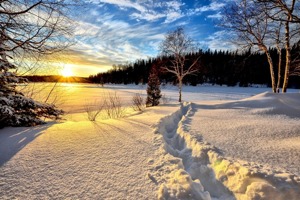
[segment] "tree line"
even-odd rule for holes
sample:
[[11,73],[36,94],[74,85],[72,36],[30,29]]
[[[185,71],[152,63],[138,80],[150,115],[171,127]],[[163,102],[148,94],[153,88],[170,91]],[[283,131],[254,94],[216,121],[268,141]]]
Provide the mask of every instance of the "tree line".
[[30,82],[56,82],[73,83],[89,83],[89,82],[88,78],[82,77],[66,77],[59,75],[30,75],[26,76],[22,76],[22,78],[24,78],[28,80]]
[[[251,51],[251,47],[247,51],[239,52],[235,51],[211,50],[200,50],[196,52],[188,54],[186,57],[185,69],[193,63],[193,61],[197,60],[196,66],[197,70],[194,74],[188,75],[183,79],[183,84],[194,85],[206,83],[219,85],[238,86],[246,87],[252,84],[264,84],[271,87],[272,82],[270,76],[270,72],[268,62],[265,53]],[[178,84],[177,77],[165,70],[165,66],[170,66],[170,61],[172,56],[159,56],[154,58],[136,60],[135,62],[126,64],[114,65],[111,70],[93,75],[88,78],[90,82],[103,84],[107,83],[120,84],[146,84],[148,81],[148,77],[152,66],[155,65],[158,69],[158,75],[161,83],[165,84],[167,83]],[[297,72],[297,67],[299,63],[295,63],[291,68],[289,87],[296,88],[300,88],[300,81],[299,72]],[[267,49],[274,63],[274,73],[278,73],[279,55],[276,47]],[[300,41],[291,47],[291,57],[296,59],[300,51]],[[285,55],[285,49],[281,49],[282,57]],[[285,61],[283,58],[280,63],[283,65]],[[281,69],[280,74],[284,74],[284,69]]]

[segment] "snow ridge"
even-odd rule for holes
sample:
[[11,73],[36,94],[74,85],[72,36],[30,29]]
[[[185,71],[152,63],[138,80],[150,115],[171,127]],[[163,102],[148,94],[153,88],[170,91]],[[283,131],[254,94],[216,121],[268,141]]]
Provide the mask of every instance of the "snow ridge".
[[202,141],[201,138],[196,138],[189,133],[189,123],[194,113],[192,103],[184,103],[176,112],[161,119],[158,124],[154,132],[155,134],[154,143],[158,148],[157,153],[159,158],[156,162],[149,160],[151,167],[148,175],[151,180],[160,185],[158,193],[158,199],[201,199],[205,200],[214,199],[224,200],[237,199],[272,199],[276,200],[291,199],[297,199],[300,194],[300,179],[294,175],[285,172],[268,170],[261,166],[242,161],[236,161],[225,158],[222,155],[215,147]]

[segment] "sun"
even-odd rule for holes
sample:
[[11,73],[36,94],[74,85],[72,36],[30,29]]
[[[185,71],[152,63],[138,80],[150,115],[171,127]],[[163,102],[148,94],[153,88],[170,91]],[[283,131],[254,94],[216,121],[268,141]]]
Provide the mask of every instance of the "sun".
[[73,74],[72,67],[70,66],[65,66],[61,72],[61,75],[65,77],[69,77],[74,75]]

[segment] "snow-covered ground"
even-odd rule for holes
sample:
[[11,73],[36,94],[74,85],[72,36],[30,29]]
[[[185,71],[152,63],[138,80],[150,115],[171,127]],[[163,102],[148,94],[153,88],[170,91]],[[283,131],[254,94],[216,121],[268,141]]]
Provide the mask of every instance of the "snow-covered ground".
[[[130,106],[132,96],[136,93],[145,95],[146,86],[125,85],[107,85],[103,87],[87,84],[61,84],[56,87],[56,101],[67,113],[64,120],[56,123],[51,122],[46,125],[34,127],[6,128],[0,130],[0,199],[173,199],[298,199],[300,195],[300,90],[290,90],[288,94],[271,94],[269,88],[243,88],[210,86],[184,87],[183,100],[187,102],[181,105],[177,103],[177,88],[172,86],[163,86],[162,91],[169,103],[140,112],[128,111],[126,117],[119,119],[108,119],[100,118],[95,122],[88,121],[85,109],[86,105],[101,99],[105,94],[117,92],[126,106]],[[41,93],[37,98],[44,99],[45,94]],[[53,87],[49,86],[42,91],[49,91]]]
[[191,134],[201,135],[204,141],[208,142],[219,148],[225,155],[230,157],[254,162],[266,165],[268,164],[280,168],[284,168],[300,176],[300,106],[299,102],[300,98],[300,93],[281,94],[263,93],[258,95],[238,101],[228,102],[229,103],[194,104],[193,107],[195,113],[192,118],[191,127],[192,127]]

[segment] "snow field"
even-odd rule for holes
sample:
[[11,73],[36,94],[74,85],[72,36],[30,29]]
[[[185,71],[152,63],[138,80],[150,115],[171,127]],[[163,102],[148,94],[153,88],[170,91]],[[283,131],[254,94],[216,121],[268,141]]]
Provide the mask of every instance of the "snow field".
[[153,156],[154,148],[152,144],[152,125],[156,123],[158,119],[173,111],[167,107],[160,107],[147,110],[142,114],[120,119],[101,120],[94,123],[80,118],[84,113],[72,114],[71,119],[55,124],[50,124],[43,126],[23,128],[6,128],[1,130],[0,139],[0,162],[0,199],[99,199],[156,199],[157,186],[147,177],[148,158]]
[[204,86],[198,87],[184,87],[183,99],[194,103],[174,104],[178,96],[176,87],[166,86],[161,91],[171,100],[169,104],[147,109],[143,113],[129,111],[124,119],[110,119],[99,117],[95,123],[88,121],[84,106],[89,102],[93,103],[102,98],[104,94],[117,92],[126,107],[130,106],[132,96],[136,93],[145,94],[145,86],[126,85],[105,85],[104,88],[88,84],[75,84],[71,87],[61,84],[60,89],[65,95],[61,107],[67,111],[66,120],[55,124],[51,123],[44,126],[24,128],[6,128],[0,130],[0,199],[134,199],[163,199],[246,200],[251,199],[298,200],[300,188],[299,168],[300,164],[299,155],[300,149],[299,124],[300,109],[299,102],[299,94],[279,94],[275,97],[269,93],[264,93],[267,88],[240,88]]

